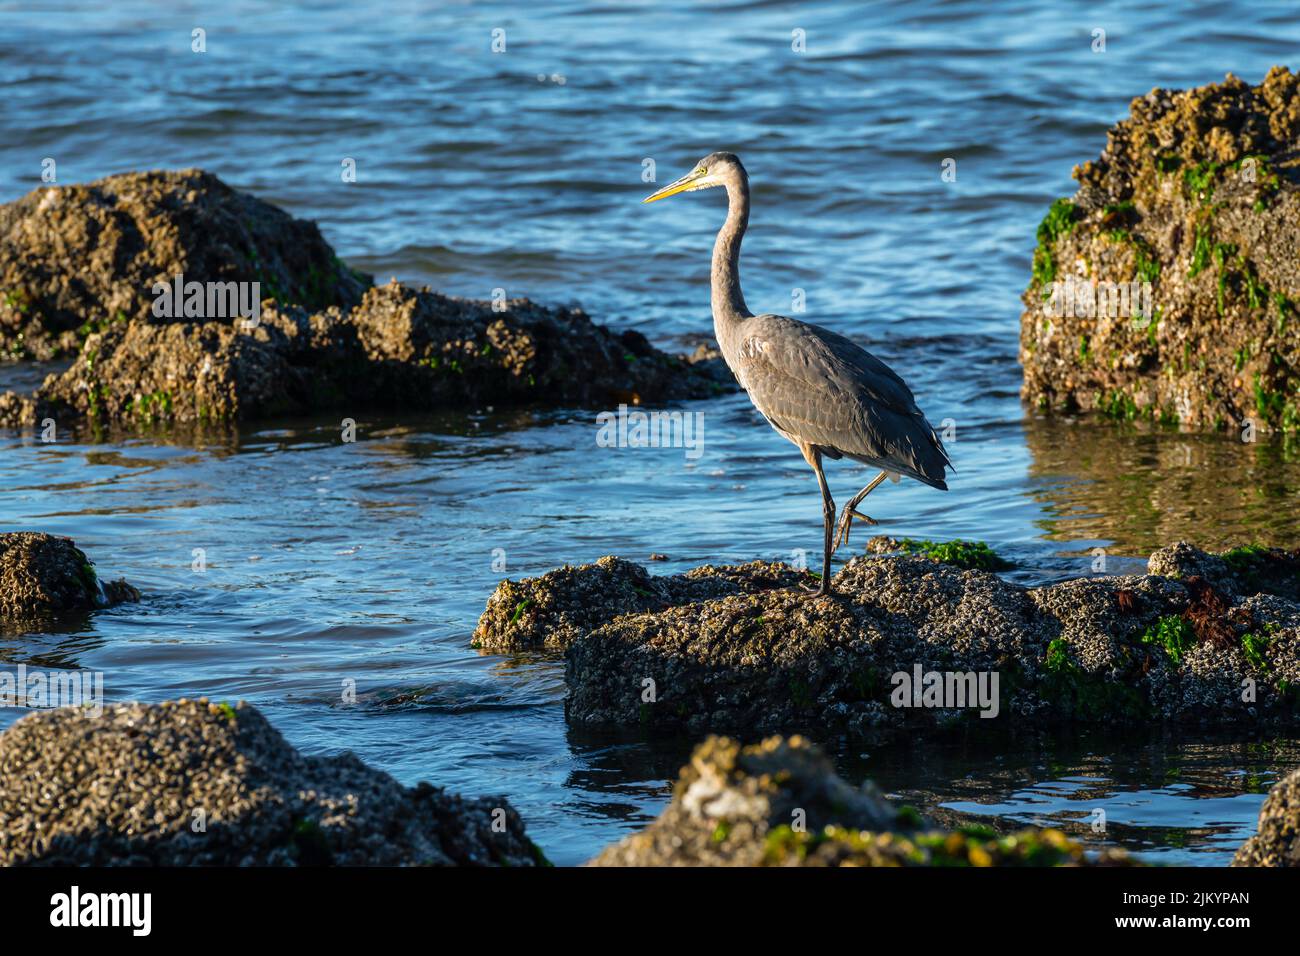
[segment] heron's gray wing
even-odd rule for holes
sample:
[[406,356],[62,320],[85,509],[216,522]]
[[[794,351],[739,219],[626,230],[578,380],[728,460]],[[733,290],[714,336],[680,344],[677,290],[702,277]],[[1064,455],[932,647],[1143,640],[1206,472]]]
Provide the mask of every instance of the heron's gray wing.
[[735,365],[737,377],[760,412],[783,434],[836,453],[881,466],[944,488],[944,470],[949,461],[936,434],[916,404],[906,383],[880,360],[846,338],[828,330],[782,316],[764,315],[746,319]]

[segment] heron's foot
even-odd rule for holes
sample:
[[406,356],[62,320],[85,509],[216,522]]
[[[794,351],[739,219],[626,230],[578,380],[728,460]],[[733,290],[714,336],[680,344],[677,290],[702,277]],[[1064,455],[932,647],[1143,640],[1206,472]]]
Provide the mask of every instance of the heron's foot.
[[855,518],[870,526],[878,525],[878,522],[854,509],[846,509],[840,517],[835,544],[835,550],[848,543],[853,519]]
[[798,583],[787,589],[801,600],[810,600],[825,597],[838,597],[837,593],[830,585],[827,579],[825,582],[820,582],[815,586]]
[[830,586],[829,578],[821,581],[815,587],[800,583],[795,584],[790,590],[803,600],[829,596],[835,596],[835,592]]
[[838,593],[831,587],[820,587],[814,591],[809,592],[805,598],[811,600],[816,600],[824,598],[829,598],[833,600],[839,597]]

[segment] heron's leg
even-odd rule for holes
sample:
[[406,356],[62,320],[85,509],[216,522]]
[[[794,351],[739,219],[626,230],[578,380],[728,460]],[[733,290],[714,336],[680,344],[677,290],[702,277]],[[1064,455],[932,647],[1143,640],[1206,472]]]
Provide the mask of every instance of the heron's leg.
[[816,473],[823,500],[824,528],[824,554],[822,578],[817,594],[822,597],[832,594],[831,581],[831,560],[833,553],[833,534],[835,526],[836,508],[823,472],[820,451],[813,447],[810,456],[806,454]]
[[869,524],[877,524],[873,519],[856,511],[857,507],[865,497],[881,483],[888,475],[888,471],[882,471],[874,479],[848,502],[841,513],[835,545],[835,550],[847,543],[852,522],[855,517]]

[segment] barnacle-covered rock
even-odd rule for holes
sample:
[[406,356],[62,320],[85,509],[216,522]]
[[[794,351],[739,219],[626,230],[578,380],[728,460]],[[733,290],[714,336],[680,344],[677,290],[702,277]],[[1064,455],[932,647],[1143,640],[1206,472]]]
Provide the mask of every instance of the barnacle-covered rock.
[[1300,379],[1294,359],[1300,351],[1300,172],[1293,146],[1300,137],[1300,77],[1278,65],[1256,86],[1230,75],[1223,82],[1185,91],[1156,89],[1131,101],[1130,115],[1112,127],[1100,157],[1074,169],[1078,193],[1055,201],[1039,228],[1031,282],[1023,297],[1020,343],[1024,398],[1042,408],[1097,411],[1122,419],[1138,418],[1241,431],[1300,429]]
[[965,720],[1030,727],[1081,721],[1125,726],[1175,720],[1182,726],[1296,726],[1300,720],[1300,607],[1294,595],[1300,560],[1292,551],[1246,547],[1214,555],[1181,543],[1152,554],[1149,575],[1093,575],[1030,589],[982,569],[961,567],[973,553],[983,561],[993,552],[967,546],[853,559],[836,575],[834,599],[811,598],[797,585],[813,581],[806,573],[778,564],[759,563],[660,577],[617,557],[498,586],[474,634],[478,647],[498,652],[546,649],[566,652],[567,717],[573,724],[666,730],[673,733],[812,731],[866,735],[878,729],[926,730]]
[[0,735],[0,865],[497,865],[522,866],[545,865],[545,858],[526,836],[521,818],[504,798],[465,798],[425,783],[408,788],[349,753],[323,758],[302,756],[253,707],[182,700],[158,705],[116,704],[96,716],[69,708],[24,717]]
[[139,592],[124,580],[101,581],[93,564],[71,539],[38,532],[0,533],[0,634],[37,626],[57,616],[88,611],[125,601],[139,601]]

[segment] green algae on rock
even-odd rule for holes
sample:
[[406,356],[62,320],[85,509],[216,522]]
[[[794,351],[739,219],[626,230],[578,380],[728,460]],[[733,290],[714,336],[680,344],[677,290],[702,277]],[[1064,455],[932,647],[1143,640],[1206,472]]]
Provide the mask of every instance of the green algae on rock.
[[[1151,555],[1147,575],[1093,576],[1030,589],[991,574],[914,556],[855,558],[836,576],[837,600],[812,600],[795,588],[804,574],[781,565],[759,563],[656,579],[639,566],[613,558],[498,587],[474,634],[479,647],[499,652],[566,648],[567,718],[575,724],[698,733],[739,729],[764,732],[806,730],[864,735],[881,728],[928,729],[987,717],[1020,727],[1090,721],[1122,726],[1174,720],[1185,726],[1295,726],[1300,724],[1300,609],[1293,590],[1300,555],[1269,551],[1269,573],[1235,570],[1231,560],[1181,543]],[[898,703],[899,674],[915,674],[928,675],[997,675],[995,706],[974,707],[971,699],[916,707]]]
[[821,750],[802,737],[772,737],[749,747],[724,737],[710,737],[697,747],[676,782],[671,803],[652,824],[602,851],[588,866],[1043,866],[1133,863],[1124,852],[1107,849],[1090,860],[1081,846],[1057,830],[1028,828],[1002,837],[979,828],[944,831],[927,824],[913,808],[893,806],[870,781],[857,788],[844,781]]
[[125,601],[139,601],[139,592],[124,580],[101,581],[93,564],[71,539],[35,532],[0,533],[0,633],[29,629],[62,614],[83,612]]
[[[1131,101],[1131,115],[1112,127],[1101,156],[1074,169],[1079,192],[1052,205],[1039,231],[1032,280],[1023,297],[1019,358],[1025,370],[1021,396],[1041,408],[1095,411],[1114,417],[1219,428],[1292,431],[1300,427],[1300,377],[1293,362],[1300,349],[1300,228],[1300,172],[1293,150],[1300,133],[1300,78],[1278,66],[1256,87],[1231,75],[1222,83],[1185,91],[1154,90]],[[1149,282],[1151,310],[1137,308],[1128,291]],[[1061,309],[1066,284],[1078,300]]]
[[0,736],[0,865],[400,865],[523,866],[546,865],[546,859],[527,836],[521,818],[504,798],[464,798],[423,782],[410,789],[349,753],[321,758],[302,756],[253,708],[200,701],[109,705],[98,718],[67,708],[26,716]]
[[270,203],[234,189],[213,174],[197,169],[121,173],[85,184],[43,186],[16,201],[0,206],[0,354],[38,359],[77,354],[86,335],[118,324],[164,322],[153,315],[153,285],[183,275],[187,282],[258,282],[264,297],[313,309],[354,306],[373,280],[342,265],[314,223],[295,218]]
[[868,553],[878,554],[895,552],[922,556],[963,569],[976,569],[988,571],[1006,570],[1013,567],[1012,563],[1004,559],[984,542],[957,539],[950,541],[936,542],[925,539],[897,539],[886,536],[876,536],[868,540],[865,547]]

